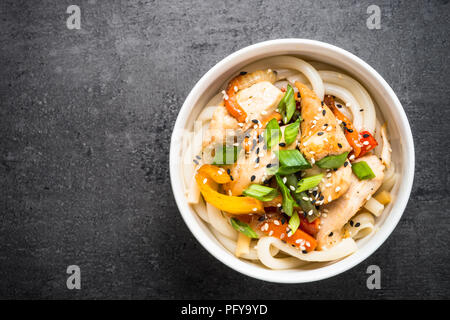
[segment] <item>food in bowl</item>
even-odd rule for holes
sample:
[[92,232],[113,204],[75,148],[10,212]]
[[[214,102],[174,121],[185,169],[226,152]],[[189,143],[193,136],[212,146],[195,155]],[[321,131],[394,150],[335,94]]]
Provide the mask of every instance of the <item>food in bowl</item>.
[[196,212],[209,226],[222,245],[238,257],[274,269],[307,268],[309,263],[335,261],[352,254],[358,249],[355,241],[369,236],[376,231],[375,222],[391,199],[390,191],[398,176],[391,158],[391,150],[386,124],[368,92],[359,82],[341,71],[326,65],[306,61],[294,56],[276,56],[261,60],[244,68],[225,83],[225,87],[208,102],[195,121],[194,131],[184,134],[183,153],[186,159],[184,169],[185,196]]

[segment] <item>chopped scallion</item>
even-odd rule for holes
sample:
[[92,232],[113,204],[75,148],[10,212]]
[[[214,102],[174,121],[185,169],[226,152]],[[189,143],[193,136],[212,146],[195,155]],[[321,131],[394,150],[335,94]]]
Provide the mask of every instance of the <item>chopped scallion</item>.
[[299,193],[313,188],[317,186],[321,181],[323,177],[323,174],[320,174],[316,175],[308,177],[301,179],[298,183],[298,188],[296,189],[296,193]]
[[341,167],[347,159],[348,152],[346,152],[339,155],[331,155],[324,158],[316,162],[316,165],[321,168],[328,169],[336,169]]
[[299,131],[300,123],[300,119],[296,119],[298,120],[291,124],[287,125],[284,131],[284,139],[286,144],[288,145],[294,142],[295,141]]
[[261,185],[256,184],[252,184],[245,190],[243,191],[243,195],[255,198],[261,201],[270,201],[274,199],[278,194],[277,190],[273,188]]
[[352,170],[353,172],[358,178],[360,180],[372,179],[375,178],[375,174],[367,163],[366,161],[360,161],[352,164]]
[[235,218],[231,218],[230,221],[231,224],[233,228],[251,238],[258,238],[258,236],[254,230],[247,224]]

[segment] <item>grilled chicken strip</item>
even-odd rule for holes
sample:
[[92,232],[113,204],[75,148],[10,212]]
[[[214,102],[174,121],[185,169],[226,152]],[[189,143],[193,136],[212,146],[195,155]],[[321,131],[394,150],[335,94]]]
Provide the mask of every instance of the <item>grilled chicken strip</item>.
[[320,192],[323,197],[323,204],[326,204],[337,199],[343,195],[347,192],[350,186],[352,179],[352,170],[350,165],[345,165],[347,166],[343,166],[336,171],[324,172],[324,177],[318,187]]
[[352,173],[350,186],[347,192],[337,200],[330,203],[323,208],[328,210],[327,217],[321,216],[321,226],[317,235],[318,245],[319,249],[329,248],[341,240],[343,227],[357,212],[365,203],[369,197],[373,195],[381,185],[384,177],[384,166],[378,158],[374,155],[365,155],[354,162],[365,161],[371,168],[375,175],[375,178],[368,180],[360,180]]
[[301,115],[303,119],[301,126],[302,134],[300,148],[306,159],[313,163],[329,155],[338,155],[352,150],[346,138],[342,129],[330,109],[318,98],[316,94],[305,85],[297,81],[295,84],[301,95]]

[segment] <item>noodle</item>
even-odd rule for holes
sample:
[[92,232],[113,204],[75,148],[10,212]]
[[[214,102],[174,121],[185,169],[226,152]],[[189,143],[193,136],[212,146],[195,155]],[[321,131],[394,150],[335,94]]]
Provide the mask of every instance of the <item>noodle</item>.
[[[274,236],[263,236],[255,240],[237,231],[230,223],[230,215],[202,199],[195,177],[197,171],[204,163],[213,163],[214,143],[202,145],[204,133],[208,131],[212,118],[218,107],[224,109],[224,95],[220,92],[211,98],[199,114],[194,124],[194,130],[186,132],[183,136],[183,149],[181,154],[183,162],[184,188],[189,203],[202,220],[207,223],[214,236],[230,253],[236,254],[239,258],[248,260],[271,269],[283,270],[308,268],[314,262],[326,262],[341,259],[355,252],[358,248],[355,241],[369,236],[376,231],[376,220],[384,210],[385,206],[372,197],[364,203],[364,211],[356,213],[342,228],[343,239],[334,245],[326,249],[311,251],[300,250]],[[378,192],[382,190],[390,191],[397,180],[395,165],[391,160],[391,150],[385,125],[381,127],[376,115],[374,103],[366,89],[358,82],[349,76],[339,72],[327,70],[317,71],[314,66],[329,69],[326,65],[315,63],[311,64],[301,59],[290,56],[280,56],[262,59],[242,69],[248,71],[271,68],[276,71],[276,81],[273,85],[284,92],[289,84],[297,95],[298,90],[294,82],[303,83],[314,91],[318,98],[323,101],[325,93],[334,96],[343,102],[343,108],[338,109],[351,121],[357,132],[369,131],[380,144],[371,151],[384,162],[384,173]],[[315,166],[303,171],[302,178],[321,174],[321,168]],[[245,150],[241,149],[238,153],[237,163],[240,167],[245,165]],[[283,142],[286,125],[281,127]],[[296,144],[292,144],[288,149],[296,148]],[[226,190],[218,190],[225,193]]]

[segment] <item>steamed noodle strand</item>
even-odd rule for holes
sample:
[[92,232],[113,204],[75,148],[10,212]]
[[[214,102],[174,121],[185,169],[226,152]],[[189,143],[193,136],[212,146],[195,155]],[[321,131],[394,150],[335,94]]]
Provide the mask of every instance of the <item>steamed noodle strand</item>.
[[318,71],[323,81],[332,84],[338,85],[347,90],[354,96],[362,110],[363,124],[363,128],[373,134],[375,129],[376,114],[374,104],[370,96],[367,91],[359,82],[352,78],[347,75],[338,72],[332,71]]
[[[322,101],[325,93],[336,97],[345,104],[340,110],[350,119],[358,131],[367,130],[374,135],[380,145],[372,151],[379,157],[383,156],[386,166],[384,180],[379,190],[391,190],[397,179],[394,162],[390,161],[391,149],[387,136],[386,128],[382,129],[380,122],[377,120],[373,101],[362,85],[352,78],[344,74],[334,71],[318,71],[309,63],[295,57],[287,56],[265,58],[242,69],[249,72],[270,67],[277,72],[277,79],[274,85],[279,88],[286,88],[289,83],[296,92],[295,82],[300,81],[312,89]],[[245,250],[241,253],[240,258],[261,264],[272,269],[280,269],[306,268],[313,263],[323,263],[344,258],[357,250],[356,240],[369,236],[376,230],[374,216],[380,216],[385,206],[378,206],[375,199],[367,201],[365,208],[370,207],[372,213],[365,211],[357,213],[353,218],[353,227],[347,222],[342,231],[347,233],[347,237],[334,246],[326,250],[305,253],[274,237],[266,236],[247,242]],[[223,96],[220,92],[211,98],[199,114],[194,125],[194,131],[187,131],[183,137],[183,149],[181,155],[183,161],[184,187],[189,202],[202,220],[206,222],[217,240],[229,251],[234,254],[237,248],[238,233],[229,222],[229,216],[210,204],[204,202],[195,179],[195,172],[204,163],[209,163],[210,152],[206,149],[202,149],[202,142],[203,134],[208,128],[216,108],[223,105]],[[198,160],[196,165],[192,160],[196,155],[202,155],[202,160]],[[326,69],[325,65],[313,64],[322,69]],[[359,223],[358,227],[354,226]]]

